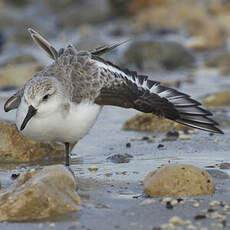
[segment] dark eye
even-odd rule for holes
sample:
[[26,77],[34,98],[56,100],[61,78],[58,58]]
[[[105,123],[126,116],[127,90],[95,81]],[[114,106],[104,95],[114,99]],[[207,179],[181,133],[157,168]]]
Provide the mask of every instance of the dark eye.
[[49,95],[48,94],[44,96],[42,100],[45,101],[49,98]]

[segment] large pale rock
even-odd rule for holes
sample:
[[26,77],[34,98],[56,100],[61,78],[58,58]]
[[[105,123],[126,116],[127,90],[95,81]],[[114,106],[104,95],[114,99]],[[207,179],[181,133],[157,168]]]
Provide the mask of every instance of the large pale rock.
[[32,170],[21,175],[7,190],[0,193],[0,221],[23,221],[31,219],[39,219],[58,215],[79,210],[81,201],[76,191],[77,186],[73,175],[66,167],[59,165],[48,166],[40,170]]
[[[12,123],[3,120],[0,124],[0,161],[16,161],[21,162],[32,161],[40,159],[47,157],[57,157],[64,156],[65,151],[64,149],[64,145],[52,142],[40,143],[42,142],[35,142],[22,135],[17,129],[16,125]],[[74,145],[71,145],[72,149]]]
[[0,68],[0,85],[1,87],[5,86],[9,86],[9,85],[13,86],[22,87],[25,83],[25,82],[31,78],[34,74],[42,69],[42,66],[36,63],[30,63],[26,64],[21,64],[11,65]]
[[188,130],[192,130],[193,128],[180,124],[176,122],[171,121],[167,119],[160,118],[155,115],[147,113],[140,113],[142,114],[138,114],[126,121],[122,128],[125,130],[145,131],[164,132],[168,131],[172,129],[173,129],[177,131],[182,130],[180,131]]
[[205,171],[191,165],[178,164],[178,165],[173,164],[171,165],[167,165],[148,174],[145,178],[143,183],[144,189],[144,193],[152,197],[169,196],[186,196],[209,195],[215,193],[215,186],[210,175]]

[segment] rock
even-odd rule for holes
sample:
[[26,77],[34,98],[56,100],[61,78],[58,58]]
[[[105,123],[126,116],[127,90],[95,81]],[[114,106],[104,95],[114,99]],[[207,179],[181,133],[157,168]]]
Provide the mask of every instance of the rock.
[[223,162],[225,163],[222,163],[219,165],[220,169],[230,169],[230,163],[226,162]]
[[167,119],[160,118],[152,114],[146,113],[141,113],[143,114],[138,114],[126,121],[122,128],[125,130],[145,131],[153,131],[157,133],[160,132],[166,132],[171,130],[172,129],[179,131],[179,130],[184,131],[193,130],[193,128],[180,124],[176,122],[171,121]]
[[[15,124],[9,123],[11,122],[1,121],[0,124],[0,161],[4,161],[25,162],[38,160],[43,158],[50,157],[63,157],[65,152],[64,145],[52,142],[40,143],[42,142],[35,142],[22,135],[17,129]],[[71,145],[72,149],[74,145]]]
[[207,172],[191,165],[177,164],[172,164],[170,165],[166,165],[159,169],[157,169],[150,173],[146,176],[143,183],[144,189],[144,193],[152,197],[169,196],[188,196],[209,195],[215,193],[215,187],[211,177]]
[[217,108],[221,108],[230,106],[230,91],[222,91],[224,92],[219,92],[206,96],[203,100],[204,105],[207,107]]
[[[35,28],[39,28],[39,32],[47,36],[51,34],[53,35],[54,27],[55,27],[54,22],[54,18],[51,14],[50,10],[42,6],[41,2],[36,2],[36,5],[29,0],[23,2],[28,2],[28,6],[19,8],[13,4],[8,4],[8,1],[4,1],[3,9],[0,1],[0,28],[7,36],[6,42],[13,42],[26,44],[30,43],[31,45],[33,42],[28,32],[27,31],[28,27]],[[11,0],[11,2],[17,2],[12,0]],[[19,2],[19,0],[16,1]],[[49,20],[46,19],[49,18]]]
[[187,17],[185,21],[185,27],[190,35],[195,38],[199,38],[199,39],[203,40],[203,45],[201,42],[199,46],[196,46],[190,48],[194,48],[197,50],[212,50],[224,47],[226,43],[227,38],[227,34],[225,29],[215,18],[210,15],[209,15],[207,11],[201,7],[197,7],[188,9],[186,10],[191,12],[190,13]]
[[0,69],[0,87],[7,86],[11,86],[22,87],[25,83],[25,82],[31,78],[34,74],[42,69],[42,66],[36,63],[31,63],[27,64],[19,64],[10,66],[6,66]]
[[199,42],[199,44],[192,47],[191,48],[202,50],[210,50],[224,47],[228,38],[226,25],[230,23],[225,20],[220,21],[218,17],[217,18],[215,14],[211,14],[209,8],[209,3],[205,4],[199,0],[191,1],[183,0],[180,1],[172,0],[167,1],[161,1],[161,4],[150,6],[138,12],[135,20],[136,24],[135,29],[136,27],[137,32],[142,33],[147,30],[149,30],[156,28],[161,28],[175,30],[186,31],[189,36]]
[[214,169],[208,169],[206,170],[213,178],[222,179],[229,179],[229,175],[227,173],[220,171],[222,170]]
[[166,137],[161,141],[176,141],[179,137],[179,132],[174,130],[170,130],[166,133]]
[[111,156],[106,158],[108,160],[114,163],[118,163],[116,164],[122,163],[126,163],[130,162],[130,160],[134,157],[131,155],[126,153],[124,154],[115,154]]
[[172,70],[185,69],[194,67],[195,59],[191,53],[178,43],[174,42],[150,41],[138,41],[132,43],[127,49],[124,54],[120,64],[125,67],[130,66],[136,68],[140,71],[153,71]]
[[205,64],[206,64],[207,67],[218,68],[221,73],[221,74],[226,75],[230,75],[230,65],[229,67],[230,59],[230,52],[223,52],[225,53],[217,54],[207,59]]
[[59,27],[64,28],[74,28],[77,26],[85,24],[93,24],[103,22],[107,20],[109,16],[109,9],[106,1],[104,0],[96,0],[94,1],[81,1],[81,4],[78,3],[70,4],[65,8],[61,10],[59,14],[57,15],[58,21],[57,23]]
[[138,1],[141,2],[147,2],[149,3],[148,7],[144,7],[140,10],[136,11],[136,20],[133,21],[137,23],[135,24],[136,32],[142,33],[147,30],[147,31],[151,31],[151,29],[159,28],[167,30],[175,30],[186,31],[186,33],[192,37],[193,43],[189,42],[189,47],[198,50],[211,50],[221,48],[225,46],[228,35],[228,31],[230,31],[228,22],[229,18],[229,12],[225,13],[225,17],[222,16],[223,14],[216,15],[210,12],[210,3],[213,0],[208,0],[206,4],[199,0],[191,1],[184,0],[178,1],[174,0],[164,1],[157,1],[161,4],[150,4],[151,2],[155,2],[150,0],[151,1]]
[[32,64],[37,65],[35,64],[39,65],[39,64],[35,62],[37,61],[34,56],[26,54],[20,54],[19,56],[15,56],[9,59],[7,59],[1,64],[1,68],[3,67],[7,67],[9,68],[13,66],[17,66],[18,65],[19,67],[19,64]]
[[6,40],[5,35],[4,36],[3,32],[0,31],[0,50],[4,44]]
[[76,191],[76,187],[77,187],[75,179],[72,173],[65,167],[61,165],[56,165],[52,166],[47,166],[40,170],[33,169],[28,172],[21,174],[9,188],[0,192],[0,221],[22,221],[34,219],[40,219],[54,216],[70,212],[78,211],[80,208],[81,201]]
[[24,7],[31,1],[27,0],[8,0],[7,3],[11,5],[13,5],[17,7]]
[[165,0],[150,0],[146,1],[140,0],[128,0],[130,1],[124,0],[109,0],[109,4],[111,12],[112,15],[117,16],[127,16],[136,14],[142,10],[151,7],[155,7],[161,5],[162,5],[167,1]]

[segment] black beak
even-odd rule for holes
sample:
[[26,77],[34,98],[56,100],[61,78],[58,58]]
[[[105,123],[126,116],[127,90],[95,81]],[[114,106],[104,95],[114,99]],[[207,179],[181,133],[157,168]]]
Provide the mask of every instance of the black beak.
[[30,119],[36,114],[37,111],[31,104],[28,109],[27,115],[26,116],[20,128],[21,132],[23,130]]

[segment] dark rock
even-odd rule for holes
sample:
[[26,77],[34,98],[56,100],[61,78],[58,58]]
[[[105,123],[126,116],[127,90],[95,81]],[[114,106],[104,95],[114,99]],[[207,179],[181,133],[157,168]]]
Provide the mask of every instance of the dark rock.
[[160,144],[156,147],[159,149],[165,148],[164,147],[164,145],[162,144]]
[[125,52],[120,64],[125,67],[129,66],[136,68],[140,71],[154,71],[171,70],[186,69],[194,67],[195,59],[193,55],[184,47],[178,43],[174,42],[150,41],[138,41],[132,43]]
[[13,6],[20,7],[24,7],[31,1],[29,0],[6,0],[8,1],[4,1]]
[[115,154],[107,158],[106,159],[114,163],[118,163],[116,164],[123,163],[127,163],[134,157],[131,155],[126,153],[124,154]]
[[126,147],[129,148],[131,147],[131,143],[127,142],[129,143],[126,143]]
[[4,44],[6,40],[6,37],[4,36],[3,32],[0,31],[0,50]]
[[206,216],[206,215],[197,215],[193,218],[196,220],[200,220],[208,218]]
[[143,138],[142,136],[142,140],[149,140],[149,137],[148,136],[144,136]]
[[173,141],[177,140],[179,136],[179,132],[177,131],[171,130],[167,132],[166,134],[166,138],[165,138],[161,141]]
[[166,204],[166,208],[169,209],[173,209],[173,206],[170,201],[167,201]]
[[19,173],[13,173],[11,176],[11,177],[14,181],[17,177],[18,179],[18,176],[21,174]]
[[110,11],[111,15],[116,16],[126,16],[130,14],[129,7],[131,2],[132,4],[133,0],[110,0],[108,1],[109,3]]

